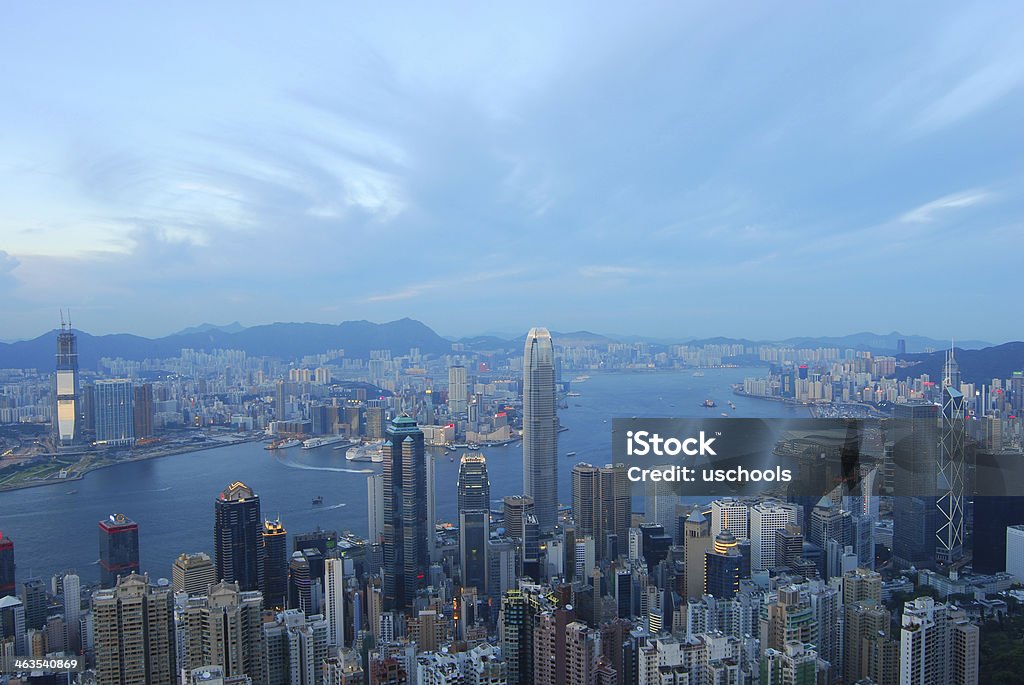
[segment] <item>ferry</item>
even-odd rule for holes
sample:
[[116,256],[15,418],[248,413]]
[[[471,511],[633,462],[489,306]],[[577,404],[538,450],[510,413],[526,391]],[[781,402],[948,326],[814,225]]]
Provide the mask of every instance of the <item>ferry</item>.
[[323,496],[318,495],[312,499],[312,504],[315,505],[319,505],[323,504],[324,498],[323,500]]
[[383,451],[384,441],[380,440],[364,445],[351,447],[346,451],[346,459],[349,461],[366,462],[381,463],[384,459]]
[[316,437],[305,440],[302,444],[302,449],[312,449],[323,446],[334,444],[349,440],[343,436],[328,436],[326,437]]
[[704,400],[704,401],[700,406],[704,407],[705,408],[713,408],[717,406],[714,400],[709,398],[709,399]]
[[264,447],[264,449],[269,450],[286,449],[302,445],[302,441],[293,438],[277,440]]

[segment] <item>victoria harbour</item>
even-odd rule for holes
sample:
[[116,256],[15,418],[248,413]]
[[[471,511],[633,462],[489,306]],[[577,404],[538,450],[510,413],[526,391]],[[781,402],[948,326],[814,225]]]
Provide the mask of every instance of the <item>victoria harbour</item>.
[[[307,532],[319,528],[367,535],[367,475],[381,471],[378,464],[345,461],[343,451],[327,446],[310,450],[291,449],[268,452],[259,441],[119,465],[91,472],[79,481],[0,493],[0,516],[5,534],[17,540],[27,562],[19,565],[19,575],[46,577],[58,571],[73,567],[87,583],[98,579],[96,522],[121,511],[140,524],[140,566],[153,577],[167,577],[173,560],[183,552],[212,551],[211,513],[216,495],[230,483],[239,479],[250,485],[260,497],[264,518],[279,518],[289,533]],[[609,459],[611,419],[630,415],[700,417],[720,412],[699,406],[708,397],[717,397],[723,406],[728,396],[736,403],[736,417],[781,417],[807,413],[779,403],[731,395],[731,385],[762,369],[726,368],[707,370],[703,378],[676,372],[599,373],[575,387],[581,395],[570,398],[558,417],[567,429],[559,434],[559,501],[564,505],[571,501],[570,467],[581,461],[604,465]],[[481,450],[487,459],[493,501],[522,491],[522,447],[517,443]],[[460,451],[434,453],[436,510],[439,521],[457,521],[456,490]],[[316,495],[324,496],[323,505],[310,504]]]

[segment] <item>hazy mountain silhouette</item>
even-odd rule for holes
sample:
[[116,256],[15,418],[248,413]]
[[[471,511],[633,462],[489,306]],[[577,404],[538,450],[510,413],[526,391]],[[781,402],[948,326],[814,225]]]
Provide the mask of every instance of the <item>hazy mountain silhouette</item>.
[[[405,353],[415,347],[425,354],[440,354],[451,350],[451,342],[444,339],[423,323],[407,318],[382,324],[365,321],[349,321],[338,324],[296,323],[275,323],[228,332],[216,327],[194,332],[181,333],[153,339],[129,334],[93,335],[77,330],[79,363],[82,368],[95,368],[102,357],[136,359],[178,357],[182,348],[202,349],[208,351],[215,349],[240,349],[251,355],[292,359],[341,347],[349,358],[368,358],[370,350],[391,349],[396,355]],[[32,340],[0,344],[0,368],[25,368],[50,369],[54,366],[57,330],[53,330]]]

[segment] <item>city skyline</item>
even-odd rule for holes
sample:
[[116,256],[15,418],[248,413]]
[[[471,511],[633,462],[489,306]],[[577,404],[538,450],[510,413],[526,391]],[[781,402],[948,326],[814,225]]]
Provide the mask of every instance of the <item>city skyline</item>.
[[[999,340],[1015,337],[1014,323],[989,312],[1013,288],[1014,256],[1021,248],[1020,211],[1024,53],[1013,31],[1021,16],[1017,7],[795,7],[713,11],[711,5],[636,7],[608,5],[579,22],[580,6],[409,8],[401,13],[320,5],[308,15],[193,5],[188,15],[166,7],[100,12],[18,6],[0,31],[0,55],[13,64],[0,125],[8,133],[0,173],[0,313],[7,337],[24,337],[50,328],[54,310],[68,306],[92,330],[165,334],[200,321],[388,319],[419,315],[451,335],[527,327],[539,319],[559,329],[640,330],[659,337],[686,320],[696,335],[781,337],[813,313],[815,327],[844,328],[850,309],[831,307],[835,292],[852,287],[861,301],[878,304],[859,328],[923,331],[965,339],[980,329]],[[384,282],[378,263],[392,242],[417,255],[417,268]],[[937,269],[964,264],[963,288],[941,286]],[[919,286],[935,281],[943,296],[923,299]],[[236,26],[230,45],[208,27]],[[268,53],[267,42],[292,47]]]

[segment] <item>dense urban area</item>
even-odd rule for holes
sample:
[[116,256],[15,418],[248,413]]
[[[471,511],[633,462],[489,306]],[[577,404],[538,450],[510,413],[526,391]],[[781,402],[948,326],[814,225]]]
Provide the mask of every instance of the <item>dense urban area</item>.
[[[893,349],[737,341],[670,344],[616,341],[589,334],[553,334],[536,327],[525,338],[448,341],[446,350],[394,346],[355,353],[344,346],[291,358],[227,348],[185,349],[163,358],[97,357],[96,366],[79,365],[79,334],[67,323],[52,335],[54,367],[0,369],[0,490],[70,485],[98,468],[257,441],[270,452],[327,448],[343,463],[380,467],[366,476],[367,530],[294,530],[243,480],[216,484],[216,499],[187,504],[209,509],[210,537],[199,538],[166,568],[141,568],[138,550],[148,531],[111,500],[109,518],[97,522],[99,583],[72,568],[44,578],[25,574],[34,561],[19,553],[19,540],[0,532],[0,675],[11,683],[350,685],[868,685],[1010,683],[1024,679],[1024,588],[1024,497],[979,495],[973,488],[976,464],[1021,457],[1024,373],[1010,369],[998,378],[961,370],[962,349],[908,351],[902,339]],[[682,414],[735,417],[738,397],[781,403],[811,417],[852,418],[910,426],[908,440],[881,439],[881,461],[862,465],[857,489],[840,484],[818,497],[724,497],[693,503],[656,484],[634,493],[623,466],[598,453],[559,463],[560,416],[593,376],[612,372],[697,377],[721,367],[749,367],[750,375]],[[522,449],[523,493],[492,499],[487,450],[500,446]],[[459,462],[457,488],[443,491],[433,475],[436,460]],[[921,471],[939,474],[910,495],[904,479]],[[436,503],[457,498],[457,520],[438,520]],[[559,501],[558,481],[571,477],[571,501]],[[826,459],[825,448],[806,447],[808,460]]]

